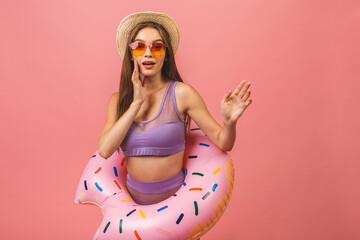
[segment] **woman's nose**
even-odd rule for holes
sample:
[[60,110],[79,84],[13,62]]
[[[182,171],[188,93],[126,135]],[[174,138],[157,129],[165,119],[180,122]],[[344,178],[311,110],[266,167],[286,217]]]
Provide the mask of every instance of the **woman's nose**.
[[152,56],[152,53],[149,46],[147,46],[145,51],[144,56]]

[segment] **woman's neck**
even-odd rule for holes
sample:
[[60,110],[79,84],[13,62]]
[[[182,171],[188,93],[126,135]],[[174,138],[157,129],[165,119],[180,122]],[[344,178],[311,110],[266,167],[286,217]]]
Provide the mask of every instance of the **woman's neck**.
[[147,86],[147,90],[150,92],[155,92],[167,85],[168,79],[159,75],[161,76],[156,76],[147,78],[148,81]]

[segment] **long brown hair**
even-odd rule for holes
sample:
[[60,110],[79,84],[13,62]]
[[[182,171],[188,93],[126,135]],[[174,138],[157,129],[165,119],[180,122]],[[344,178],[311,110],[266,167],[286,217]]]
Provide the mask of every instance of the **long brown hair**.
[[[129,46],[131,42],[133,42],[138,32],[142,29],[146,27],[150,27],[154,28],[158,30],[161,37],[165,43],[167,47],[164,64],[161,70],[163,77],[181,82],[183,81],[177,69],[175,61],[173,49],[171,43],[170,38],[166,30],[160,25],[156,23],[152,22],[144,22],[135,26],[130,35],[128,39],[127,46]],[[126,49],[122,65],[120,82],[119,87],[119,98],[117,106],[117,111],[116,118],[117,120],[126,112],[133,100],[133,84],[131,80],[132,74],[134,70],[134,63],[131,59],[132,54],[129,48]],[[185,131],[185,137],[190,129],[190,124],[191,118],[187,115],[185,120],[186,124]]]

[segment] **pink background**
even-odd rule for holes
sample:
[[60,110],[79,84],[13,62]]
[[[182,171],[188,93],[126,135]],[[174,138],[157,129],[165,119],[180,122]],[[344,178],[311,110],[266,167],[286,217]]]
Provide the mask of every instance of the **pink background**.
[[0,239],[91,239],[102,219],[101,208],[88,205],[78,205],[74,203],[76,187],[87,162],[96,149],[99,135],[105,120],[107,103],[111,94],[118,90],[121,67],[121,59],[115,46],[115,33],[120,20],[132,12],[152,10],[166,13],[173,17],[178,24],[181,36],[176,61],[184,81],[195,87],[202,96],[214,117],[221,125],[220,101],[224,94],[244,79],[252,82],[252,104],[238,121],[236,145],[230,153],[234,160],[236,172],[234,192],[226,212],[214,227],[201,240],[230,239],[263,240],[342,239],[359,239],[360,205],[360,141],[359,84],[360,1],[315,1],[311,0],[283,1],[142,1],[96,1],[92,0],[32,1],[2,1],[0,5],[1,48],[0,95],[1,123],[0,202]]

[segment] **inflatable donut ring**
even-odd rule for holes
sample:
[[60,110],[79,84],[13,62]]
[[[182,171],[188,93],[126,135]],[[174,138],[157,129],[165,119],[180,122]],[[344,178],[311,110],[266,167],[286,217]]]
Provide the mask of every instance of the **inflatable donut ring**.
[[94,204],[102,208],[104,217],[93,239],[98,240],[133,239],[143,240],[152,239],[198,239],[213,227],[225,210],[232,194],[234,178],[233,162],[229,154],[220,150],[211,141],[194,123],[187,138],[184,156],[185,181],[178,191],[171,197],[158,203],[149,205],[138,205],[131,198],[125,186],[126,178],[125,158],[122,151],[114,153],[111,157],[104,159],[96,152],[89,161],[81,177],[77,189],[75,202],[81,204]]

